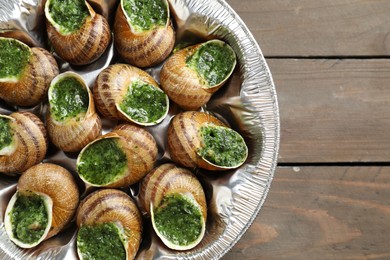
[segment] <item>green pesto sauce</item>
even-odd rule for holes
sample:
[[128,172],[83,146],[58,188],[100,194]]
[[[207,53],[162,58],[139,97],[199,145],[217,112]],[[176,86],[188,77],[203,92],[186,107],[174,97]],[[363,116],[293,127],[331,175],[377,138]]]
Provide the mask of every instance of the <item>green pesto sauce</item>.
[[172,194],[167,196],[162,200],[161,204],[154,212],[154,217],[155,225],[159,232],[172,243],[176,245],[186,246],[197,239],[201,233],[202,227],[202,215],[200,209],[182,195],[178,194]]
[[24,243],[29,244],[33,243],[39,240],[43,235],[46,228],[48,224],[48,213],[42,197],[38,195],[34,194],[23,194],[17,193],[17,199],[11,212],[10,211],[11,216],[12,230],[14,237]]
[[146,31],[158,27],[165,26],[167,22],[168,16],[167,6],[165,5],[164,1],[160,0],[123,0],[123,7],[129,19],[129,22],[137,32]]
[[0,39],[0,78],[14,78],[19,79],[23,72],[30,59],[31,55],[31,51],[30,51],[29,47],[15,40],[11,39]]
[[98,185],[105,185],[113,182],[121,178],[127,165],[127,159],[125,153],[121,149],[118,144],[117,140],[113,138],[105,138],[95,142],[86,148],[82,154],[78,166],[78,173],[87,181],[93,184]]
[[103,223],[92,226],[85,225],[80,227],[77,237],[77,246],[79,251],[84,259],[105,260],[109,259],[112,260],[126,260],[126,253],[121,235],[120,235],[118,227],[113,223]]
[[200,134],[203,140],[204,146],[198,150],[198,154],[205,159],[210,162],[216,165],[227,167],[233,167],[240,164],[245,160],[247,152],[246,144],[240,135],[235,131],[229,128],[220,126],[204,126],[200,128]]
[[80,29],[84,22],[85,18],[89,16],[89,12],[84,0],[51,0],[49,7],[49,12],[52,18],[56,23],[62,27],[62,33],[69,33]]
[[155,122],[162,117],[165,113],[167,109],[167,101],[166,94],[162,91],[154,86],[139,80],[135,80],[137,81],[133,81],[122,101],[119,105],[122,111],[128,115],[131,118],[138,122],[143,123],[150,123]]
[[13,137],[13,132],[10,126],[10,119],[0,117],[0,150],[8,146],[12,143]]
[[188,67],[196,71],[204,84],[209,87],[215,86],[224,80],[230,73],[235,62],[235,56],[227,44],[219,44],[214,42],[210,42],[203,45],[192,55],[187,58],[186,62]]
[[80,116],[80,114],[84,114],[87,112],[89,101],[89,96],[87,90],[83,86],[79,80],[73,77],[65,77],[57,82],[51,89],[50,110],[51,115],[58,121],[62,122],[75,117]]

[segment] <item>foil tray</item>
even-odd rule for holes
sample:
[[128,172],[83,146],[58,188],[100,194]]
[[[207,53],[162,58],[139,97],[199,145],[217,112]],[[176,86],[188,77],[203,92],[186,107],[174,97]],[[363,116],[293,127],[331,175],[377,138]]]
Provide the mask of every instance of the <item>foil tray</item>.
[[[181,46],[216,38],[226,41],[233,47],[238,59],[238,64],[232,77],[212,98],[201,110],[214,114],[242,134],[249,148],[249,156],[245,164],[238,169],[222,172],[210,172],[199,169],[193,169],[204,187],[208,204],[208,217],[205,237],[200,244],[190,251],[178,252],[166,248],[154,233],[149,220],[145,215],[143,240],[136,259],[217,259],[222,257],[241,237],[249,227],[262,207],[270,187],[277,162],[280,130],[279,115],[276,92],[272,77],[259,47],[251,33],[240,18],[224,0],[169,0],[172,18],[176,31],[176,45]],[[77,259],[75,244],[76,226],[73,221],[63,232],[32,249],[26,250],[20,249],[9,240],[5,232],[3,222],[5,209],[11,196],[16,190],[17,177],[11,177],[2,175],[0,179],[0,259]],[[0,4],[0,35],[21,39],[31,46],[39,46],[48,48],[44,23],[43,8],[45,0],[2,0]],[[116,53],[112,44],[99,60],[87,66],[72,66],[55,56],[62,72],[70,70],[79,73],[91,87],[97,76],[104,68],[111,64],[122,62]],[[159,125],[147,128],[157,140],[159,151],[158,165],[171,160],[166,149],[166,132],[170,119],[181,110],[171,102],[170,112],[166,119]],[[66,154],[50,145],[45,162],[55,163],[65,167],[77,177],[75,166],[77,154]],[[112,26],[118,0],[89,0],[96,10],[107,17]],[[26,110],[34,113],[44,119],[46,108],[44,103],[32,108],[10,106],[0,100],[0,114],[9,114],[17,110]],[[137,200],[138,186],[134,185],[123,190]],[[146,70],[159,82],[160,65]],[[103,121],[104,133],[109,131],[117,122]],[[82,195],[89,193],[79,181]]]

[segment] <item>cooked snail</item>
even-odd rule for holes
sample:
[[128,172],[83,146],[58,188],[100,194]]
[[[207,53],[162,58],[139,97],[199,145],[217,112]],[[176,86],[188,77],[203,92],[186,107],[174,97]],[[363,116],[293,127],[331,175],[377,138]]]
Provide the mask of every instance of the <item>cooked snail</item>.
[[77,214],[76,222],[79,229],[77,237],[77,251],[80,259],[134,259],[140,245],[142,233],[142,217],[137,207],[130,197],[125,193],[121,191],[112,189],[103,189],[92,193],[81,202]]
[[81,76],[73,72],[66,72],[59,75],[52,81],[48,91],[49,107],[49,111],[47,117],[47,129],[51,140],[57,147],[66,152],[74,152],[79,151],[87,144],[95,139],[100,135],[102,126],[100,118],[95,111],[92,93]]
[[233,72],[236,62],[236,57],[232,48],[227,44],[219,40],[211,40],[204,43],[190,46],[176,52],[165,62],[160,74],[161,87],[168,95],[172,100],[185,110],[196,110],[208,102],[211,96],[223,85]]
[[204,235],[207,216],[207,206],[204,192],[202,186],[195,176],[189,170],[175,166],[174,164],[163,164],[150,172],[143,180],[141,184],[139,197],[141,205],[151,217],[153,228],[164,244],[171,249],[180,250],[186,250],[195,247],[202,239]]
[[70,0],[66,1],[54,0],[47,0],[45,7],[45,14],[47,21],[46,25],[49,39],[55,51],[61,58],[70,63],[76,65],[83,65],[91,63],[99,58],[106,49],[110,42],[111,38],[111,34],[108,22],[104,17],[94,11],[87,1],[83,0]]
[[161,122],[167,115],[169,108],[169,98],[160,88],[156,82],[149,74],[138,68],[125,64],[116,64],[110,66],[101,72],[97,78],[93,90],[97,108],[102,115],[110,119],[117,120],[121,119],[141,125],[148,126],[154,125]]
[[223,124],[220,120],[209,114],[201,112],[188,111],[176,115],[171,122],[168,129],[168,147],[172,160],[187,167],[199,167],[210,170],[225,170],[239,167],[244,163],[248,155],[248,149],[243,138],[240,134]]
[[5,215],[4,223],[6,232],[11,240],[20,247],[25,248],[31,248],[36,246],[43,241],[59,233],[69,222],[75,213],[79,202],[79,192],[75,181],[70,173],[65,169],[57,165],[47,163],[43,163],[32,167],[22,174],[18,182],[17,187],[17,191],[13,196],[8,204]]
[[46,130],[41,120],[33,114],[29,112],[15,112],[8,116],[4,115],[0,115],[0,172],[7,174],[19,174],[34,165],[42,161],[45,157],[48,147]]
[[149,67],[157,64],[163,61],[171,52],[174,46],[175,36],[173,28],[171,24],[168,1],[166,0],[121,0],[116,13],[114,28],[114,41],[116,49],[122,58],[127,62],[138,67]]
[[86,146],[80,153],[77,159],[77,170],[80,177],[87,185],[99,187],[124,187],[136,183],[142,178],[153,168],[157,158],[157,145],[152,135],[144,129],[133,125],[119,125],[111,132],[98,138]]
[[59,72],[57,63],[51,54],[44,49],[35,47],[31,48],[16,39],[0,37],[0,98],[11,104],[21,106],[33,106],[38,104],[45,97],[49,85],[51,81]]

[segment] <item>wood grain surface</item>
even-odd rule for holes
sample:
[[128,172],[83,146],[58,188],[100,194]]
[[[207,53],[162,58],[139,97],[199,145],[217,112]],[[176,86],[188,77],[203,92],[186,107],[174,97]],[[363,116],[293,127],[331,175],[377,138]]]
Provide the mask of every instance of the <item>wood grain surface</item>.
[[290,56],[294,57],[299,56],[305,57],[312,56],[334,56],[338,57],[353,56],[388,56],[390,52],[390,1],[386,0],[226,0],[240,16],[258,41],[265,56],[282,57]]
[[278,167],[266,202],[256,220],[249,230],[223,259],[227,260],[244,259],[390,259],[389,243],[390,239],[390,173],[390,167],[377,167]]

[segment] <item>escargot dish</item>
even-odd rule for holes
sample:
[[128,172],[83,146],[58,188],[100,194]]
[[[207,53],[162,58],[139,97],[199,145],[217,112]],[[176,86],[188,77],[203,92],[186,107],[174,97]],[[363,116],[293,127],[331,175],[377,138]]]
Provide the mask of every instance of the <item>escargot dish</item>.
[[171,249],[180,250],[187,250],[193,248],[201,241],[204,236],[207,216],[207,206],[204,192],[200,183],[192,172],[186,169],[175,166],[174,164],[168,163],[160,166],[151,171],[142,181],[139,195],[140,203],[143,208],[151,217],[153,228],[164,244]]
[[47,135],[46,130],[41,120],[35,115],[29,112],[14,112],[8,116],[6,115],[0,115],[0,172],[7,174],[19,174],[34,165],[42,161],[45,157],[48,147]]
[[77,159],[77,170],[80,177],[87,185],[99,187],[124,187],[136,183],[142,178],[153,168],[157,158],[157,145],[153,136],[146,130],[137,126],[127,125],[119,125],[109,133],[98,138],[86,146],[80,153]]
[[49,106],[49,112],[47,115],[47,128],[51,141],[62,150],[66,152],[73,152],[80,151],[86,145],[98,137],[101,132],[101,120],[95,111],[93,97],[90,90],[83,79],[77,74],[73,72],[66,72],[59,75],[52,81],[48,92]]
[[65,1],[57,0],[47,0],[45,7],[45,12],[47,29],[49,40],[55,51],[61,58],[70,63],[76,65],[83,65],[91,63],[100,57],[106,49],[110,42],[111,38],[111,34],[109,25],[106,19],[102,16],[94,11],[87,1],[83,0],[69,0]]
[[32,167],[25,172],[20,178],[17,185],[17,191],[12,197],[6,209],[4,223],[7,234],[12,241],[21,248],[31,248],[36,246],[43,241],[59,233],[69,222],[75,213],[79,202],[79,194],[77,186],[73,177],[67,170],[60,166],[47,163],[43,163]]
[[212,95],[223,85],[233,72],[236,64],[236,57],[232,48],[227,44],[219,40],[211,40],[203,43],[187,47],[176,52],[165,62],[160,74],[161,86],[171,99],[181,107],[186,110],[196,110],[208,102]]
[[224,170],[236,168],[242,165],[245,161],[248,155],[248,149],[242,136],[238,133],[225,125],[219,120],[213,116],[203,112],[188,111],[176,115],[170,123],[168,131],[168,147],[172,160],[187,167],[200,167],[209,170]]
[[46,95],[50,82],[59,72],[58,66],[53,56],[47,51],[41,48],[35,47],[31,48],[23,43],[15,39],[0,37],[0,98],[13,105],[24,106],[34,106],[41,102]]
[[174,30],[171,24],[168,1],[166,0],[121,0],[116,13],[114,28],[114,41],[116,49],[122,58],[127,62],[138,67],[149,67],[157,64],[166,59],[173,49],[175,38]]
[[77,252],[80,259],[127,259],[129,260],[134,259],[140,245],[142,233],[142,217],[136,205],[130,197],[125,193],[121,191],[112,189],[103,189],[94,192],[87,196],[80,204],[77,214],[76,220],[78,228],[77,241]]
[[138,68],[125,64],[116,64],[110,66],[101,72],[97,78],[94,87],[94,96],[97,108],[104,117],[115,120],[123,119],[129,122],[135,123],[139,125],[150,126],[160,123],[167,115],[169,108],[169,98],[160,88],[156,82],[149,74]]

